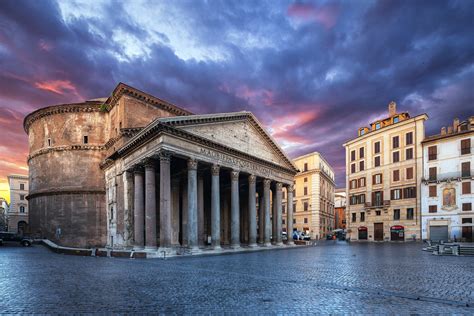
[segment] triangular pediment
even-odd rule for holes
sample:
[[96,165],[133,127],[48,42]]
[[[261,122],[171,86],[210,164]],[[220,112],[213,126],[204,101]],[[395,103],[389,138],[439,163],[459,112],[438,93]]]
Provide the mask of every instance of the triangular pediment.
[[207,139],[245,153],[288,169],[297,170],[293,164],[276,142],[264,129],[251,112],[237,112],[235,113],[225,113],[205,115],[193,115],[178,117],[173,117],[160,119],[160,123],[168,124],[174,127]]

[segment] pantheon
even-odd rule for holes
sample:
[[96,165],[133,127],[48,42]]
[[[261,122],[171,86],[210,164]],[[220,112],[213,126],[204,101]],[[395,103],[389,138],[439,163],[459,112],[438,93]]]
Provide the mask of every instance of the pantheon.
[[[283,231],[292,231],[293,217],[293,179],[298,170],[285,153],[252,113],[246,111],[198,115],[120,82],[109,97],[79,103],[48,106],[31,113],[24,119],[24,128],[29,137],[29,177],[30,233],[68,247],[102,247],[174,253],[181,246],[193,252],[209,249],[281,246]],[[288,202],[283,213],[282,197],[284,193]]]

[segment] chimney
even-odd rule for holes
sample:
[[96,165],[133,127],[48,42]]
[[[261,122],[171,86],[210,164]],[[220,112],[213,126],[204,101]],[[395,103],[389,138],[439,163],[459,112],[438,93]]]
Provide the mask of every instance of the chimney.
[[448,126],[447,134],[448,133],[449,134],[453,133],[453,127],[452,126]]
[[457,132],[458,131],[459,123],[459,118],[455,118],[453,122],[453,126],[454,132]]
[[442,127],[441,130],[441,135],[446,135],[446,127]]
[[390,102],[388,107],[389,111],[389,117],[391,117],[395,115],[396,115],[396,104],[393,100],[392,102]]

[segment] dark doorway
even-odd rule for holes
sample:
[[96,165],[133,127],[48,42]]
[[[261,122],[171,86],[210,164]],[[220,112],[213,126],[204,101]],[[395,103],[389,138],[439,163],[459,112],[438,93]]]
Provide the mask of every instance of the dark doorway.
[[377,241],[383,241],[384,234],[383,229],[384,231],[383,224],[384,223],[374,223],[374,240]]
[[26,231],[27,227],[27,223],[24,221],[19,221],[18,224],[17,228],[18,230],[18,234],[23,235]]
[[367,240],[368,236],[368,231],[367,227],[359,227],[358,230],[358,239],[361,240]]
[[403,226],[395,225],[397,226],[392,226],[390,230],[391,234],[391,240],[394,241],[405,241],[404,228]]

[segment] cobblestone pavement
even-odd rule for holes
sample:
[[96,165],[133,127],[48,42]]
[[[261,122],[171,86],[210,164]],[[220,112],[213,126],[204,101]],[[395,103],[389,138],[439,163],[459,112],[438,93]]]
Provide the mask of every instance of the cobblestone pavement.
[[299,314],[317,313],[322,314],[429,314],[438,313],[474,314],[474,257],[442,257],[423,252],[421,243],[397,244],[349,244],[342,242],[324,241],[314,247],[217,256],[145,260],[81,257],[54,254],[41,246],[26,248],[8,246],[0,248],[0,313],[136,313],[151,312],[158,313]]

